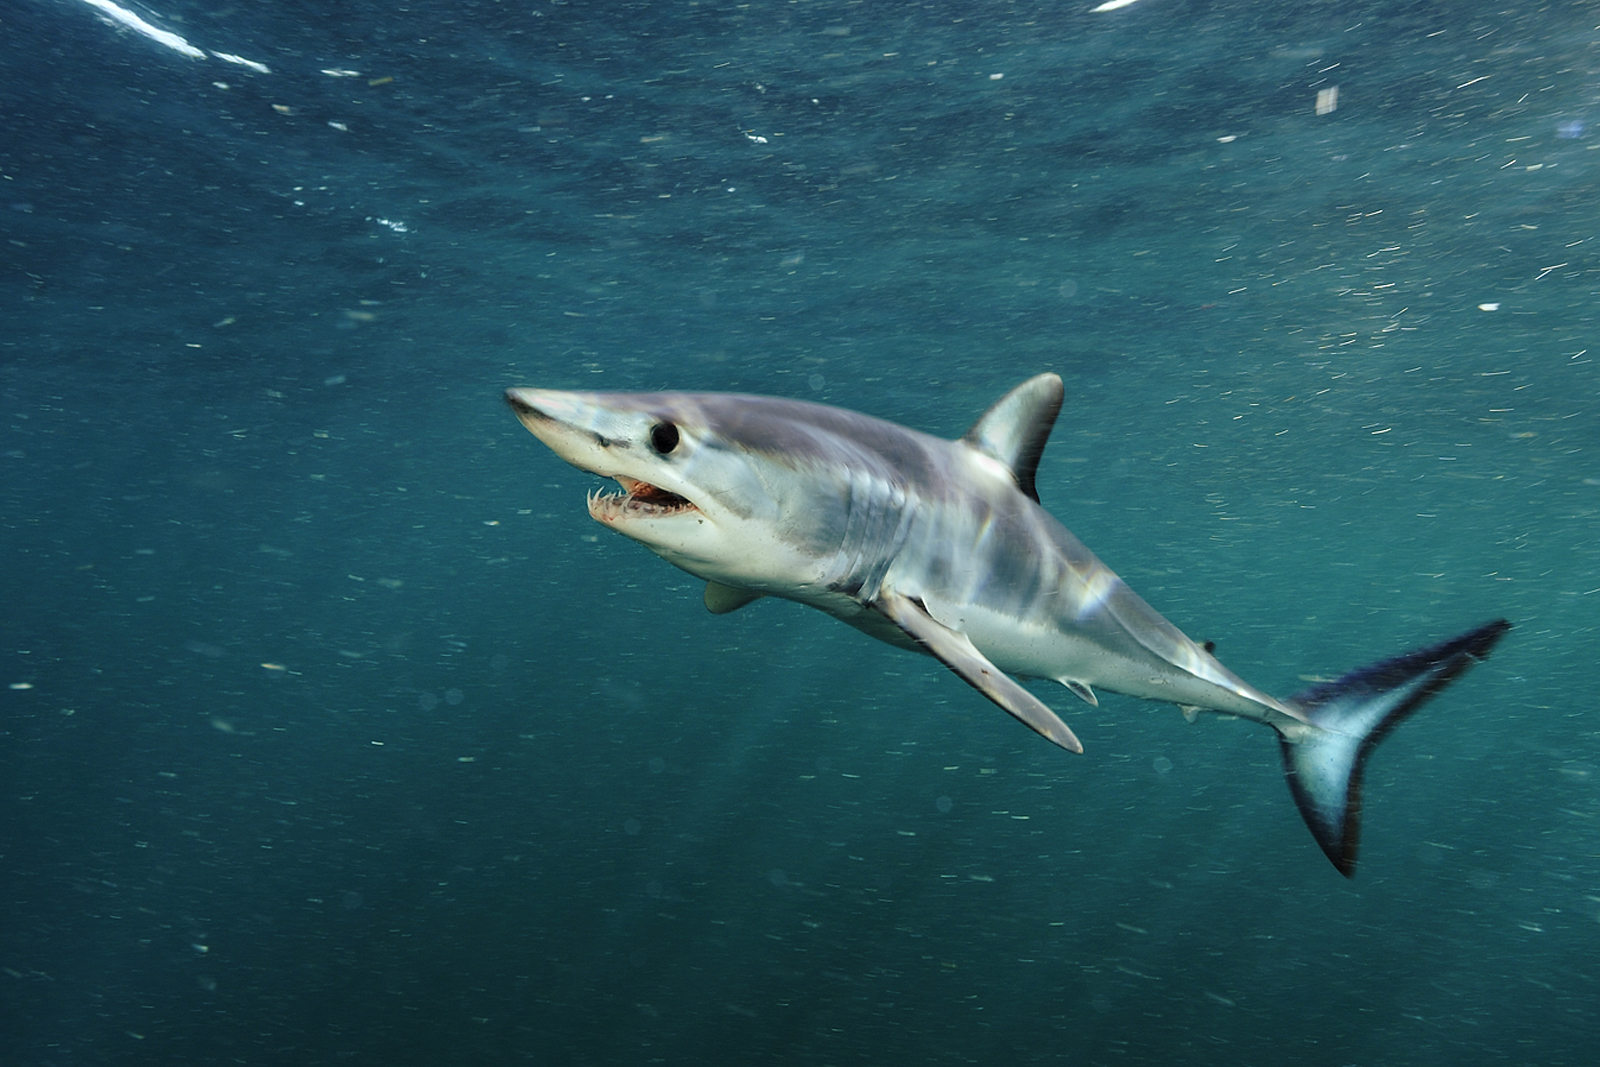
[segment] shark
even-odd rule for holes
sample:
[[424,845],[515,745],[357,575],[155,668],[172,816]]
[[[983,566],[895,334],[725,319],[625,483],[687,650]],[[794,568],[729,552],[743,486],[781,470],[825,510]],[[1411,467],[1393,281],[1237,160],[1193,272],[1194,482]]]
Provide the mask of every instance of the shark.
[[1037,469],[1066,392],[1060,376],[1044,372],[1019,384],[990,406],[961,438],[950,440],[835,406],[769,396],[679,392],[627,393],[510,388],[504,396],[520,422],[561,459],[620,487],[588,493],[589,516],[703,581],[705,608],[723,615],[769,596],[817,608],[881,641],[934,657],[984,697],[1057,746],[1078,754],[1084,747],[1064,721],[1017,678],[1053,681],[1090,706],[1102,690],[1176,705],[1191,722],[1203,711],[1257,721],[1275,731],[1290,792],[1315,841],[1340,873],[1353,877],[1359,850],[1363,768],[1374,746],[1395,726],[1490,652],[1512,625],[1504,618],[1280,698],[1250,685],[1146,603],[1039,502]]

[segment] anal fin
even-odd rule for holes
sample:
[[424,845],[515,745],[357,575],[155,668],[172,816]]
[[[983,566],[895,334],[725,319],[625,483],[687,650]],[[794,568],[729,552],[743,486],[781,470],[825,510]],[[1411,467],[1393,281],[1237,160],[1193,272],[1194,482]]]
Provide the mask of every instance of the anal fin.
[[994,703],[1035,731],[1059,746],[1076,753],[1082,753],[1082,744],[1050,708],[988,660],[965,635],[941,624],[931,616],[920,601],[886,589],[871,606],[905,632],[952,671]]

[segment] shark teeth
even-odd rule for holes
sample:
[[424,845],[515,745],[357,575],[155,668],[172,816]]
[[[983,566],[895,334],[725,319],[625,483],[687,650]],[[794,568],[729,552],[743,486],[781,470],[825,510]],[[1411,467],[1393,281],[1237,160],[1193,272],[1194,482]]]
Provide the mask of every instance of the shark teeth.
[[587,502],[591,516],[603,522],[627,516],[662,516],[696,510],[695,506],[686,498],[646,482],[615,474],[614,479],[622,486],[622,492],[595,490],[588,495]]

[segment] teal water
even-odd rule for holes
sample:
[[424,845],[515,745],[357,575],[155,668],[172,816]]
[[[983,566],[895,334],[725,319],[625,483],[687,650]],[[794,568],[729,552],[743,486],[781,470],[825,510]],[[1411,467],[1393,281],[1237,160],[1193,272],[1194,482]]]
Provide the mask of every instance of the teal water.
[[[0,392],[6,416],[0,468],[0,1062],[7,1064],[1589,1063],[1600,1029],[1600,762],[1589,681],[1600,617],[1600,302],[1600,10],[1594,4],[1141,2],[1108,14],[1056,3],[498,3],[137,7],[204,58],[111,24],[78,0],[24,0],[0,15]],[[1044,503],[1161,611],[1255,684],[1278,693],[1505,615],[1517,625],[1495,654],[1388,738],[1369,764],[1362,869],[1342,880],[1299,823],[1265,729],[1106,694],[1097,710],[1039,686],[1087,746],[1074,758],[1023,730],[947,672],[789,603],[708,616],[695,581],[586,518],[588,477],[561,464],[504,410],[503,387],[724,389],[820,399],[953,437],[1004,389],[1043,369],[1063,375],[1069,395],[1038,477]]]

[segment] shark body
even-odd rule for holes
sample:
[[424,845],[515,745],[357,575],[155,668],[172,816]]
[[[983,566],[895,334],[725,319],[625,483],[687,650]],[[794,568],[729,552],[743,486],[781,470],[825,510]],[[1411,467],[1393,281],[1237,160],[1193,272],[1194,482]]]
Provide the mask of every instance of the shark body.
[[618,481],[623,491],[589,496],[590,515],[706,582],[705,605],[718,614],[767,595],[816,607],[883,641],[933,655],[994,703],[1057,745],[1078,753],[1083,748],[1065,722],[1012,676],[1054,680],[1091,705],[1097,688],[1178,705],[1190,719],[1202,709],[1260,721],[1277,731],[1291,792],[1321,848],[1342,874],[1353,875],[1358,843],[1361,771],[1368,751],[1386,731],[1491,649],[1511,624],[1499,619],[1451,640],[1364,669],[1281,700],[1239,678],[1147,604],[1038,502],[1035,471],[1064,396],[1060,377],[1044,373],[1019,385],[989,408],[962,438],[951,441],[836,407],[770,397],[707,393],[588,393],[519,388],[505,394],[520,421],[563,459],[579,468]]

